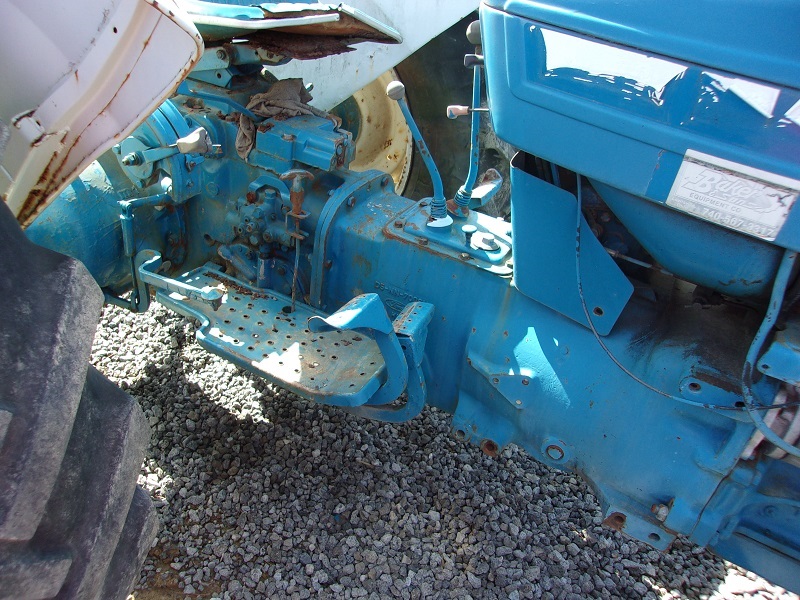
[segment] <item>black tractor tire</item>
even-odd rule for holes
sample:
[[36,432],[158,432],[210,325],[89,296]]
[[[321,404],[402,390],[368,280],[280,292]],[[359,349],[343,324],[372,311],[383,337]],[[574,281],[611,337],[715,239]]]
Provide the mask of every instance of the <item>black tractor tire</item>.
[[157,518],[148,494],[136,486],[150,432],[138,403],[89,365],[92,342],[103,302],[103,294],[81,262],[29,243],[6,204],[0,201],[0,317],[2,324],[0,331],[0,598],[37,598],[125,599],[131,590],[157,531]]

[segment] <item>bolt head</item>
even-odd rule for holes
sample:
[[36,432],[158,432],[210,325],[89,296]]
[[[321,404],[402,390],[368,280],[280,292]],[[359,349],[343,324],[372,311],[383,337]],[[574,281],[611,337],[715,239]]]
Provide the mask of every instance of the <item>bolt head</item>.
[[656,519],[662,522],[664,522],[668,516],[670,511],[669,507],[663,504],[653,504],[651,508],[651,512],[655,515]]

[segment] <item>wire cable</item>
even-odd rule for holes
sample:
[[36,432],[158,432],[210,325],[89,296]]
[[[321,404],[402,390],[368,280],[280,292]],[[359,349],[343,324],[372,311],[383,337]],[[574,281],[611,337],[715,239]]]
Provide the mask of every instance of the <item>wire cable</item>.
[[753,416],[753,411],[767,411],[800,405],[799,401],[783,403],[776,405],[765,405],[746,402],[741,406],[722,405],[699,402],[671,394],[655,387],[641,379],[621,363],[603,341],[592,321],[583,291],[580,264],[582,217],[582,178],[581,174],[576,174],[577,180],[576,250],[575,262],[576,266],[576,280],[579,298],[587,323],[597,342],[614,364],[628,376],[647,389],[663,397],[683,403],[707,409],[737,411],[742,412],[746,410]]

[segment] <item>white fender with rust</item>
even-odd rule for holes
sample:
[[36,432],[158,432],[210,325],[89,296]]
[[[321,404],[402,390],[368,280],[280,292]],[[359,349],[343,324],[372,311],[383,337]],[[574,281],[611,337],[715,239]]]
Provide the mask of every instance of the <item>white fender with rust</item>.
[[358,44],[352,52],[311,61],[293,61],[281,67],[270,67],[270,71],[279,78],[300,77],[306,82],[314,84],[312,104],[323,110],[329,110],[395,66],[438,35],[478,8],[480,0],[449,0],[442,2],[432,2],[428,0],[346,0],[348,4],[391,26],[402,35],[402,44],[380,44],[366,43]]
[[127,135],[169,95],[201,56],[204,45],[193,23],[169,0],[72,0],[63,3],[44,0],[4,0],[0,22],[0,140],[0,194],[24,227],[46,207],[49,201],[104,150]]

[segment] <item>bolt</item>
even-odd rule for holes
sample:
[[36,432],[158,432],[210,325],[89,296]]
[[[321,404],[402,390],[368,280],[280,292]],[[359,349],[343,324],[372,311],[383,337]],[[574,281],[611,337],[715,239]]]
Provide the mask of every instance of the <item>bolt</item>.
[[471,257],[470,256],[468,253],[464,252],[461,253],[460,254],[460,258],[463,260],[467,260]]
[[132,152],[123,157],[121,161],[124,166],[137,166],[142,164],[142,158],[137,152]]
[[465,236],[465,243],[467,246],[471,246],[471,240],[478,228],[474,225],[468,224],[461,227],[461,229]]
[[655,516],[658,521],[663,522],[665,521],[670,511],[668,506],[664,504],[653,504],[651,507],[651,511]]
[[227,54],[225,50],[223,49],[218,49],[216,53],[217,58],[220,60],[226,60],[227,58]]
[[388,186],[391,180],[391,178],[387,175],[381,179],[381,186],[384,187]]
[[483,242],[489,249],[489,250],[494,251],[499,249],[499,245],[496,241],[495,236],[487,233],[484,237]]
[[400,220],[396,220],[394,223],[394,227],[399,229],[403,227],[403,222]]
[[246,194],[246,200],[250,203],[255,203],[257,199],[257,195],[256,192],[252,191],[248,191]]
[[551,444],[546,448],[546,452],[547,456],[553,460],[557,461],[563,459],[564,455],[564,450],[559,446],[555,444]]
[[346,203],[349,208],[353,208],[355,206],[356,202],[356,198],[354,196],[350,196],[352,197],[349,197]]
[[525,378],[524,377],[521,381],[522,385],[529,385],[529,380]]

